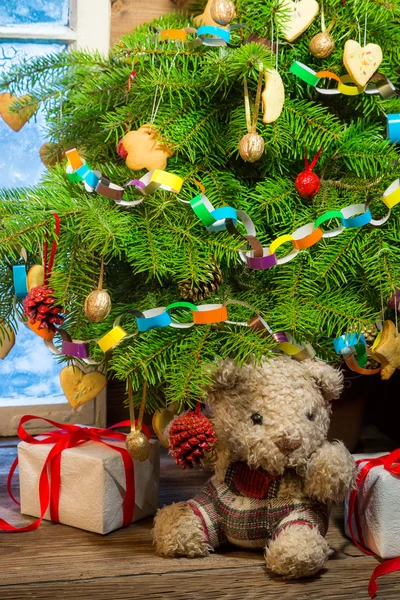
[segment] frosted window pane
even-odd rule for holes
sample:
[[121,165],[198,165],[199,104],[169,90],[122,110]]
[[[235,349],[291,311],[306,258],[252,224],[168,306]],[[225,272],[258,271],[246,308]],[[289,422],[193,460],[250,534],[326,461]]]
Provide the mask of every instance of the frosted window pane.
[[[53,401],[66,402],[59,383],[59,373],[62,367],[54,359],[42,340],[28,328],[21,324],[16,339],[15,346],[7,357],[0,362],[0,401],[8,400],[11,405],[19,399],[48,398],[49,404]],[[0,187],[10,188],[36,184],[45,168],[39,157],[39,150],[44,140],[44,119],[40,111],[36,121],[32,118],[19,132],[15,132],[0,119]],[[4,62],[3,70],[9,68],[10,64],[20,61],[23,56],[35,56],[62,51],[67,46],[53,43],[8,43],[0,43],[0,54],[10,58]],[[0,6],[5,4],[0,0]]]
[[[30,120],[19,132],[15,132],[0,119],[0,188],[10,188],[36,184],[45,168],[40,159],[39,150],[44,141],[44,120],[41,111],[36,117]],[[58,52],[66,48],[65,44],[25,43],[0,43],[0,55],[11,58],[2,62],[4,71],[13,63],[18,62],[25,56],[35,56]]]
[[31,23],[48,23],[60,25],[68,25],[69,0],[0,0],[0,25],[30,24]]
[[0,362],[0,402],[8,399],[11,405],[13,399],[26,398],[41,398],[48,397],[59,402],[66,401],[59,382],[59,373],[61,366],[56,363],[51,353],[44,344],[43,340],[24,325],[20,324],[14,347],[6,358]]

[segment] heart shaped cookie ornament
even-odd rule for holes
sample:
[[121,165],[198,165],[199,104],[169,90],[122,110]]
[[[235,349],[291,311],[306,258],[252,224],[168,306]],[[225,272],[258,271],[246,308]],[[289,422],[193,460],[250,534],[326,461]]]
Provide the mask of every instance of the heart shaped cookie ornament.
[[106,376],[98,371],[93,371],[89,373],[85,373],[76,366],[70,365],[62,369],[60,373],[60,383],[64,393],[71,406],[75,409],[93,399],[104,389],[107,384]]
[[13,347],[15,343],[15,334],[13,329],[1,319],[0,324],[0,359],[4,359],[9,353]]
[[33,265],[29,270],[27,277],[27,283],[28,291],[31,291],[33,288],[44,285],[44,269],[43,265]]
[[149,171],[155,169],[165,170],[167,163],[167,159],[174,155],[173,150],[164,143],[157,139],[157,133],[151,125],[146,124],[140,127],[138,130],[127,133],[122,140],[122,145],[127,154],[126,159],[126,165],[134,171],[146,168]]
[[285,96],[285,91],[281,77],[277,71],[273,69],[270,69],[265,72],[265,86],[262,95],[262,101],[264,114],[262,119],[263,123],[271,123],[277,120],[282,112]]
[[282,17],[282,29],[283,35],[286,41],[291,42],[300,36],[311,24],[319,12],[319,6],[317,0],[301,0],[296,3],[289,0],[284,0],[279,7],[285,11]]
[[365,86],[374,73],[377,71],[382,61],[382,51],[379,45],[370,43],[362,48],[359,43],[353,40],[348,40],[345,45],[344,49],[343,62],[346,69],[353,81],[359,86]]
[[16,132],[20,130],[37,110],[37,104],[21,109],[17,112],[11,112],[10,108],[17,101],[22,101],[30,98],[30,95],[24,95],[19,98],[7,92],[0,94],[0,114],[5,123]]

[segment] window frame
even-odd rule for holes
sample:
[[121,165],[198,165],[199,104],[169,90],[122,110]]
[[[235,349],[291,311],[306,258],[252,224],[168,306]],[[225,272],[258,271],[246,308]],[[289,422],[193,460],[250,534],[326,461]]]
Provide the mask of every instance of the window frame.
[[[111,9],[111,0],[69,0],[69,22],[67,26],[54,25],[50,23],[37,24],[0,26],[0,43],[8,40],[62,42],[68,45],[69,50],[78,49],[92,51],[98,50],[102,55],[107,55],[110,47]],[[11,436],[16,435],[20,418],[26,414],[49,418],[62,423],[76,423],[101,427],[106,427],[106,387],[94,400],[87,403],[76,410],[72,408],[68,402],[42,402],[22,404],[23,398],[13,405],[11,399],[9,404],[4,403],[0,404],[0,436]],[[43,429],[43,423],[35,421],[25,427],[32,433],[40,433]]]

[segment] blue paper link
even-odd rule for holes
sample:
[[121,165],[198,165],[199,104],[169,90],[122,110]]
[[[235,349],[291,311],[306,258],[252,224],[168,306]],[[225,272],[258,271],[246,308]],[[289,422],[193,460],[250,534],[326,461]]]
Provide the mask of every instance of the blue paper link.
[[13,279],[15,294],[16,298],[23,299],[28,295],[27,281],[27,277],[26,265],[13,265]]
[[226,42],[229,43],[230,39],[230,31],[214,26],[201,26],[198,30],[197,32],[198,36],[207,35],[213,35],[222,39]]
[[356,228],[361,227],[369,223],[372,219],[372,214],[368,208],[363,214],[349,218],[345,218],[341,219],[341,222],[344,228]]
[[347,353],[354,348],[355,345],[362,344],[367,345],[364,335],[359,333],[349,333],[341,336],[333,340],[333,345],[335,350],[338,354]]
[[168,312],[165,311],[159,315],[154,316],[146,318],[147,317],[140,318],[136,317],[137,326],[140,332],[144,332],[152,329],[165,327],[171,324],[172,320]]
[[[222,231],[226,230],[226,219],[231,219],[236,226],[237,222],[237,216],[236,211],[234,208],[226,206],[214,210],[209,214],[217,221],[215,223],[205,228],[209,231],[212,232],[218,231]],[[222,223],[218,223],[218,222],[222,220]]]
[[400,143],[400,114],[387,114],[387,136],[389,140],[393,143]]

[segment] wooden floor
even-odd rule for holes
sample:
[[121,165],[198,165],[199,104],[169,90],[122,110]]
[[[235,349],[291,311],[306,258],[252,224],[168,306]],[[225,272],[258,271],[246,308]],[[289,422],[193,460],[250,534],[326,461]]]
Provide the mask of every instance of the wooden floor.
[[[0,600],[12,599],[19,600],[31,599],[56,600],[63,598],[78,600],[93,598],[97,600],[151,600],[155,599],[194,600],[228,599],[235,600],[368,600],[367,586],[370,574],[378,562],[375,558],[363,555],[343,534],[343,522],[342,507],[335,507],[332,514],[328,539],[334,551],[326,570],[317,576],[303,581],[289,582],[267,574],[261,552],[247,552],[232,547],[202,559],[164,559],[154,555],[151,540],[152,519],[148,519],[104,537],[84,531],[46,522],[35,532],[16,534],[0,533]],[[163,452],[160,505],[190,498],[207,478],[207,474],[198,470],[182,473]],[[6,478],[9,467],[16,454],[16,442],[4,439],[0,444],[0,516],[18,525],[29,523],[31,518],[22,517],[8,498],[6,490]],[[379,585],[378,600],[400,600],[400,574],[395,573],[381,578]]]

